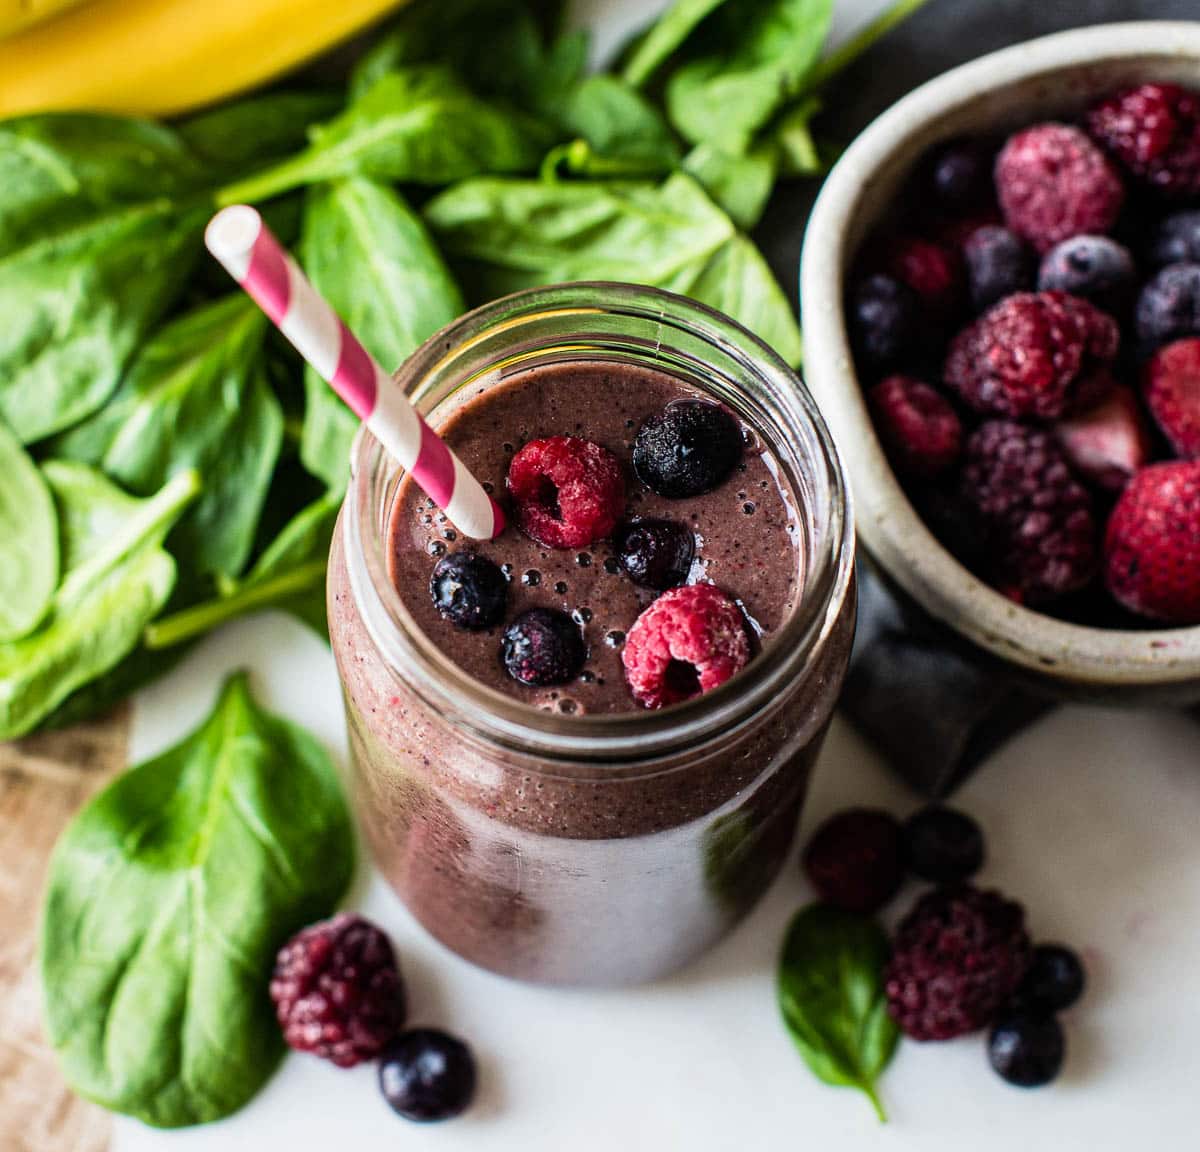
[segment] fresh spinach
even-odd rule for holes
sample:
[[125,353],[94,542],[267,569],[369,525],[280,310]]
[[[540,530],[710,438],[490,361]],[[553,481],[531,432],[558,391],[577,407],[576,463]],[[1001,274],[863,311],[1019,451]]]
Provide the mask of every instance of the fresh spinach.
[[471,180],[443,192],[426,206],[425,215],[446,252],[461,260],[484,299],[542,284],[576,280],[614,280],[646,284],[687,295],[726,311],[759,335],[792,365],[801,358],[800,332],[789,302],[753,245],[690,177],[677,172],[660,185],[607,183],[555,183],[485,179]]
[[585,140],[594,152],[604,157],[644,161],[653,166],[650,175],[665,174],[678,163],[680,156],[678,144],[658,109],[645,97],[616,77],[594,74],[573,87],[560,105],[557,116],[559,124],[568,134]]
[[72,462],[48,461],[42,468],[56,503],[60,528],[61,578],[45,618],[36,630],[16,641],[0,644],[0,740],[15,738],[31,730],[71,694],[115,666],[137,645],[144,627],[164,606],[176,581],[176,564],[161,545],[166,533],[201,489],[197,473],[179,472],[156,495],[142,501],[124,494],[92,468]]
[[758,145],[745,154],[732,154],[706,142],[693,147],[683,159],[681,168],[702,185],[710,196],[741,229],[748,231],[757,225],[773,190],[779,167],[778,150],[768,145]]
[[355,856],[351,821],[330,756],[309,733],[257,706],[243,673],[226,682],[213,713],[198,729],[169,751],[127,772],[90,802],[68,827],[54,852],[45,902],[40,956],[47,1032],[69,1083],[86,1098],[159,1127],[177,1127],[217,1120],[241,1108],[272,1074],[284,1051],[267,990],[276,951],[294,931],[331,912],[349,885]]
[[200,307],[167,324],[144,345],[114,396],[98,413],[54,442],[54,453],[96,466],[136,495],[154,492],[174,473],[193,467],[204,480],[203,492],[171,537],[171,551],[188,572],[236,576],[242,572],[254,541],[255,530],[280,449],[283,419],[279,404],[267,382],[263,362],[263,341],[269,323],[251,299],[239,293]]
[[[397,368],[425,339],[452,321],[465,310],[461,293],[422,221],[393,189],[362,178],[311,189],[306,204],[301,247],[302,264],[316,288],[334,307],[380,364]],[[305,466],[335,491],[345,490],[350,444],[359,423],[319,375],[309,368],[305,376],[306,408],[300,453]]]
[[900,1031],[887,1013],[882,975],[890,950],[885,932],[873,918],[816,903],[798,912],[788,929],[778,966],[777,989],[780,1009],[786,1026],[809,1069],[826,1084],[857,1088],[870,1099],[881,1121],[886,1118],[877,1093],[876,1081],[893,1056]]
[[0,567],[0,643],[18,639],[33,630],[46,614],[58,582],[59,564],[58,522],[53,500],[42,474],[4,423],[0,420],[0,538],[3,542],[4,560]]
[[702,21],[728,0],[678,0],[660,16],[634,47],[622,67],[622,76],[627,83],[636,87],[645,85],[683,44]]
[[521,172],[535,169],[547,142],[544,131],[530,118],[475,96],[451,69],[438,65],[421,65],[385,73],[336,118],[311,130],[311,144],[301,153],[264,172],[227,186],[217,194],[220,203],[256,202],[302,186],[355,175],[401,183],[443,184],[484,172]]

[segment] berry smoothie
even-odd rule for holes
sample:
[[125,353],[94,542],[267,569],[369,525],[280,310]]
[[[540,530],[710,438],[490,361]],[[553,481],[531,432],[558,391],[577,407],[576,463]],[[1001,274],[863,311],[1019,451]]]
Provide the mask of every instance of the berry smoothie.
[[[407,477],[378,484],[365,522],[348,503],[330,562],[330,631],[346,695],[356,789],[364,827],[383,872],[427,929],[459,954],[496,971],[541,982],[608,983],[648,979],[681,965],[718,939],[762,894],[790,847],[805,786],[844,672],[853,629],[852,564],[839,507],[833,533],[810,503],[825,481],[798,468],[795,449],[730,390],[709,387],[702,373],[667,371],[664,355],[615,356],[598,341],[595,356],[563,312],[563,351],[473,373],[431,362],[451,378],[426,415],[470,471],[507,502],[511,525],[493,542],[465,541]],[[368,578],[355,554],[374,548],[379,562]],[[388,471],[367,459],[359,448],[359,471]]]

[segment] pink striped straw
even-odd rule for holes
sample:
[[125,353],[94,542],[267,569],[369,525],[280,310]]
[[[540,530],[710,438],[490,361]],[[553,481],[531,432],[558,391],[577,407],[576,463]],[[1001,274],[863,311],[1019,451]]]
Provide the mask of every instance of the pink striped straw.
[[476,539],[493,539],[505,529],[505,517],[500,507],[429,425],[310,283],[252,206],[237,205],[222,209],[210,222],[205,233],[207,248],[317,372],[325,380],[464,535]]

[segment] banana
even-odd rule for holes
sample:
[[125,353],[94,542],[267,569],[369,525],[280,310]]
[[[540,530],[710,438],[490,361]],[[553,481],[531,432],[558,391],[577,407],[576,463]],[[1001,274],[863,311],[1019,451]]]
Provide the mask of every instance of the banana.
[[20,30],[41,22],[83,1],[81,0],[0,0],[0,38],[12,35]]

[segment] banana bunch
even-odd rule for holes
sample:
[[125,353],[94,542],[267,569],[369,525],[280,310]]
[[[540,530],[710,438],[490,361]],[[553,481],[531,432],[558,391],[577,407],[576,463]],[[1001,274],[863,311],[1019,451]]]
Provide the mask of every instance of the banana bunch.
[[209,104],[259,84],[316,55],[374,21],[405,0],[8,0],[0,0],[0,117],[56,110],[87,110],[164,117]]

